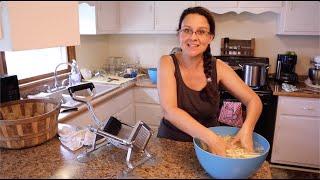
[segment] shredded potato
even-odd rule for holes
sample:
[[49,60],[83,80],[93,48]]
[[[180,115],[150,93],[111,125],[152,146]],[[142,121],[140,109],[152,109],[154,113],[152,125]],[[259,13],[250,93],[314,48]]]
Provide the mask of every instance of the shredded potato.
[[[231,141],[232,143],[233,137],[231,136],[221,136],[219,135],[226,143],[228,147],[227,146],[226,153],[226,157],[233,158],[251,158],[259,156],[263,153],[263,147],[256,147],[254,151],[256,152],[248,152],[241,146],[240,142],[235,143],[232,147],[231,145]],[[200,141],[202,148],[203,149],[206,151],[210,152],[207,145],[203,142]]]

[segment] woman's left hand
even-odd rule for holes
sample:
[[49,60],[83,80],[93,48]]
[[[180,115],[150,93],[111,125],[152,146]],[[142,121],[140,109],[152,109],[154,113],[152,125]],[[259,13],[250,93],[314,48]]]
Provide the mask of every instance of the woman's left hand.
[[253,131],[249,130],[244,127],[242,127],[239,131],[234,138],[231,143],[231,145],[233,145],[237,142],[240,141],[243,148],[244,147],[248,152],[252,152],[254,151],[253,144]]

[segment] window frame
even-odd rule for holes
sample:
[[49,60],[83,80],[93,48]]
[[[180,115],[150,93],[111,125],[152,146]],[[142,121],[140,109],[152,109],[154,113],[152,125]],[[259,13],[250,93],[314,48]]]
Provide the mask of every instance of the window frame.
[[[30,83],[52,77],[53,79],[54,73],[55,72],[51,72],[49,73],[43,74],[19,80],[19,85]],[[4,51],[0,51],[0,74],[7,74],[7,69],[5,57],[5,53]],[[72,59],[76,59],[75,46],[67,46],[67,62],[72,62]],[[71,69],[68,65],[67,69],[57,71],[57,75],[64,74],[70,72]]]

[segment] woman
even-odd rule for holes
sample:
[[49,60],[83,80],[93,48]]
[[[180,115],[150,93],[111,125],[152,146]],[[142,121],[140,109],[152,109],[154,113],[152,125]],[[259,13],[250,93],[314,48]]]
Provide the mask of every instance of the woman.
[[219,59],[212,58],[210,47],[210,42],[214,39],[215,31],[215,23],[213,17],[207,9],[200,7],[194,7],[184,10],[179,21],[178,34],[181,51],[174,54],[162,56],[159,62],[158,73],[158,81],[157,85],[160,97],[160,103],[164,111],[164,117],[161,122],[158,132],[158,137],[167,138],[179,141],[192,141],[192,138],[198,138],[207,144],[211,152],[220,155],[225,156],[226,143],[218,136],[206,127],[218,126],[217,117],[220,97],[218,87],[221,85],[246,106],[247,112],[245,121],[232,143],[240,141],[243,147],[249,151],[253,151],[253,141],[252,137],[255,124],[261,113],[262,109],[262,104],[259,97],[247,86],[229,66]]

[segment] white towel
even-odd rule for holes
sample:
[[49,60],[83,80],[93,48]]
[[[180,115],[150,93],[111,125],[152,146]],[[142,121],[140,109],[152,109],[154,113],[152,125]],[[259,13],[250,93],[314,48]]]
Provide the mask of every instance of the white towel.
[[63,126],[62,128],[58,130],[59,138],[62,144],[69,149],[73,151],[75,151],[79,149],[84,145],[91,145],[95,139],[94,133],[90,132],[88,129],[88,128],[80,130],[78,130],[75,128],[71,126]]
[[286,83],[282,83],[282,89],[286,91],[287,92],[293,92],[298,90],[296,86]]

